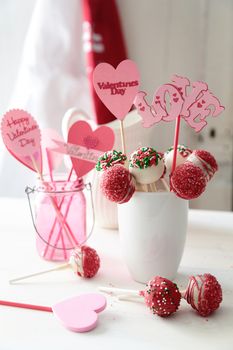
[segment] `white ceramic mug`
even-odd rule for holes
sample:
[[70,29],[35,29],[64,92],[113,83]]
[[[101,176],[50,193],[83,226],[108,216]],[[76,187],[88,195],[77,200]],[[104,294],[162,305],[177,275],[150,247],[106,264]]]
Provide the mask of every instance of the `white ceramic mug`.
[[174,279],[179,266],[183,251],[186,237],[188,212],[188,202],[177,197],[173,193],[167,192],[136,192],[133,196],[130,201],[124,204],[118,205],[118,217],[120,237],[123,253],[125,260],[133,279],[139,282],[144,283],[148,282],[151,278],[157,275],[170,279]]

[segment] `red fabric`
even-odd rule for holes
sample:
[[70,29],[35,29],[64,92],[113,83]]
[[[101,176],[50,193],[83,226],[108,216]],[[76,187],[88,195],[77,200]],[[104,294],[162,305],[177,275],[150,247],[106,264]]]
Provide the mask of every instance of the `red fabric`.
[[90,86],[90,92],[92,97],[94,113],[94,119],[97,124],[102,124],[107,123],[115,119],[111,112],[106,108],[97,95],[94,89],[92,81],[93,70],[96,66],[98,64],[105,61],[115,67],[123,60],[127,58],[126,50],[119,16],[115,0],[82,0],[84,37],[84,49],[86,57],[87,70]]

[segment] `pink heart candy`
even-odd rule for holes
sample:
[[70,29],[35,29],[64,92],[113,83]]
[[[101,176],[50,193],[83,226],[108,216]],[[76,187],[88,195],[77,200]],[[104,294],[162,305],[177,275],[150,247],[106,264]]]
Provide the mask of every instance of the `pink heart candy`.
[[107,63],[100,63],[95,69],[93,73],[93,81],[94,87],[99,98],[105,105],[114,115],[118,120],[123,120],[130,109],[133,103],[135,97],[139,89],[139,72],[136,65],[133,61],[129,60],[124,60],[118,65],[116,69]]
[[91,330],[95,328],[97,324],[98,318],[98,313],[102,311],[106,308],[106,299],[103,295],[95,293],[90,293],[77,296],[71,298],[60,302],[52,306],[53,314],[62,322],[63,326],[72,331],[77,332],[86,332]]
[[[86,147],[86,148],[105,152],[112,149],[114,142],[114,133],[112,129],[106,126],[101,126],[93,131],[89,124],[85,121],[80,120],[74,123],[70,128],[68,132],[68,143],[74,144],[80,146]],[[73,167],[78,177],[81,177],[86,174],[95,167],[95,163],[84,159],[71,157]]]

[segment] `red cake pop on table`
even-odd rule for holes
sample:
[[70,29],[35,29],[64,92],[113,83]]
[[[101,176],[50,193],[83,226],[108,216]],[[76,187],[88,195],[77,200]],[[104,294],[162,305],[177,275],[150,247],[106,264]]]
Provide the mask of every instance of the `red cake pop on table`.
[[181,296],[176,284],[169,280],[159,276],[157,276],[148,282],[146,289],[144,291],[140,291],[140,295],[143,296],[146,304],[150,309],[155,314],[162,317],[167,317],[178,310],[180,304]]
[[214,311],[219,308],[220,304],[222,301],[222,290],[221,286],[213,275],[209,274],[205,274],[203,275],[191,276],[187,287],[186,291],[182,293],[182,297],[202,316],[205,317],[209,315]]
[[130,173],[124,166],[120,165],[116,165],[107,169],[102,175],[100,181],[100,188],[104,196],[111,201],[121,204],[129,201],[135,191],[135,181],[133,177]]
[[95,249],[92,248],[88,246],[81,246],[83,247],[74,249],[70,257],[69,263],[73,269],[75,273],[81,277],[87,278],[91,278],[94,277],[97,273],[100,267],[100,259]]
[[217,163],[214,157],[208,152],[204,150],[195,150],[187,159],[183,164],[178,166],[173,173],[170,180],[172,190],[174,191],[177,196],[187,200],[196,198],[200,196],[205,190],[208,181],[212,178],[218,167]]
[[167,317],[178,310],[180,304],[181,296],[176,284],[169,280],[165,278],[158,276],[154,276],[148,283],[145,290],[140,291],[123,289],[108,287],[99,287],[99,290],[110,294],[117,293],[119,300],[131,300],[131,298],[138,298],[143,297],[146,305],[148,306],[153,313],[161,317]]
[[72,252],[68,263],[63,264],[50,269],[41,271],[16,278],[10,280],[9,282],[13,284],[13,283],[27,279],[58,270],[66,269],[71,267],[72,269],[78,276],[86,278],[90,278],[94,277],[97,273],[100,267],[100,259],[95,249],[85,245],[75,248]]

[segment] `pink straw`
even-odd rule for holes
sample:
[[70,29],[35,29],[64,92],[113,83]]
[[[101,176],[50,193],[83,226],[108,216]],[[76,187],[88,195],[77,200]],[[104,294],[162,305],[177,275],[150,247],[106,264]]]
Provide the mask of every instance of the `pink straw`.
[[37,310],[48,312],[53,312],[52,308],[51,307],[35,305],[31,304],[21,303],[8,301],[0,300],[0,305],[15,307],[22,308]]
[[175,133],[174,138],[173,154],[173,158],[171,174],[170,176],[172,176],[173,173],[176,167],[177,153],[177,149],[179,137],[180,125],[180,121],[181,119],[180,114],[176,119]]

